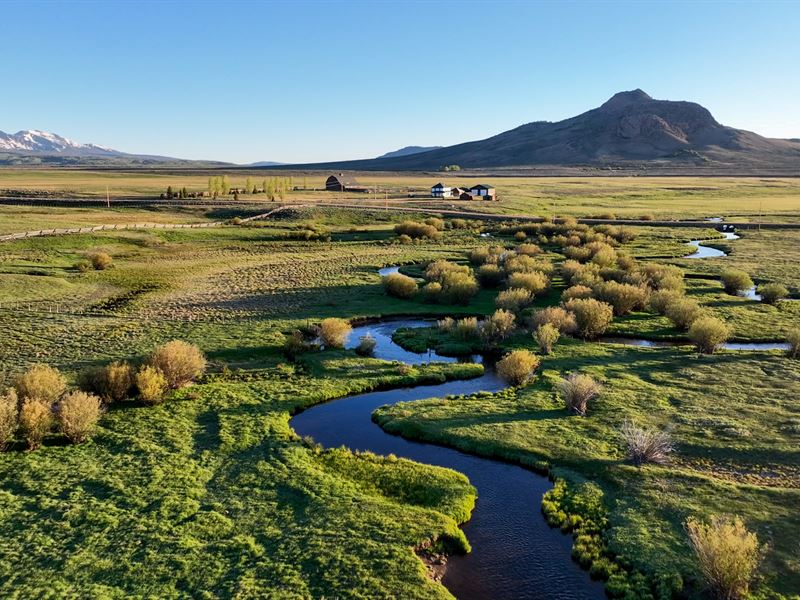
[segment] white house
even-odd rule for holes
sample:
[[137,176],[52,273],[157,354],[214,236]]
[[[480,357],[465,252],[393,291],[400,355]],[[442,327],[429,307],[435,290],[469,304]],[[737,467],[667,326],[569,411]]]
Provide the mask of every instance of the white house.
[[478,184],[473,186],[469,189],[469,193],[473,196],[480,197],[484,197],[488,200],[494,199],[496,195],[496,191],[493,187],[486,185],[482,184]]
[[442,183],[438,183],[431,188],[431,196],[435,198],[440,198],[449,197],[451,194],[451,187],[446,186]]

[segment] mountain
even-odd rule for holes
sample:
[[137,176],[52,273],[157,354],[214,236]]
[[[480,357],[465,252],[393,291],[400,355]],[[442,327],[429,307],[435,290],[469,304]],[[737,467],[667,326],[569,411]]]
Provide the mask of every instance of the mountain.
[[23,130],[11,135],[0,131],[0,152],[30,155],[100,156],[124,156],[125,154],[112,149],[92,144],[82,144],[52,133],[36,130]]
[[443,148],[440,146],[432,146],[428,147],[418,146],[407,146],[400,149],[386,153],[376,158],[390,158],[406,156]]
[[533,122],[485,139],[409,155],[313,165],[318,168],[377,170],[434,170],[448,164],[472,169],[526,167],[539,165],[556,166],[634,167],[647,166],[690,169],[697,167],[749,170],[780,168],[794,170],[800,169],[800,143],[794,140],[769,139],[751,132],[719,124],[707,109],[693,102],[657,100],[637,89],[616,94],[599,107],[560,122]]
[[260,161],[251,163],[241,166],[254,167],[275,166],[279,166],[285,164],[280,162],[270,161]]

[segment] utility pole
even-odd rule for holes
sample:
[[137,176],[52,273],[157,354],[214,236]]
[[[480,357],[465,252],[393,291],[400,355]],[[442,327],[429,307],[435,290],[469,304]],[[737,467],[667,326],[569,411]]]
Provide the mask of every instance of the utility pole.
[[109,188],[107,185],[107,208],[110,208],[110,199]]

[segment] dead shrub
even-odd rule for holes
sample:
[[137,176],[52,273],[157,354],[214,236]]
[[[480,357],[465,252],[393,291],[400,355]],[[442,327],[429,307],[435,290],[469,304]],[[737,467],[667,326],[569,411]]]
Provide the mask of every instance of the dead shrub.
[[100,399],[96,396],[82,391],[74,391],[65,395],[58,405],[58,418],[60,431],[74,444],[82,443],[91,436],[100,418],[102,411]]
[[385,290],[389,295],[403,299],[409,299],[416,295],[417,291],[417,284],[414,279],[400,273],[392,273],[382,278],[382,283]]
[[566,408],[570,412],[581,416],[585,416],[590,402],[600,395],[602,387],[595,379],[588,375],[579,373],[574,373],[563,379],[557,385],[558,390],[564,400]]
[[546,324],[551,324],[562,334],[569,334],[574,333],[577,329],[577,322],[574,314],[561,307],[556,306],[552,306],[535,311],[531,317],[531,325],[536,328]]
[[533,295],[529,290],[521,288],[510,288],[499,293],[495,301],[495,305],[499,308],[517,313],[527,306],[533,299]]
[[536,329],[533,335],[534,339],[537,343],[542,353],[546,354],[550,354],[554,346],[557,342],[560,336],[559,330],[555,326],[550,323],[545,323]]
[[625,444],[626,456],[634,465],[639,466],[645,463],[665,464],[669,459],[674,448],[671,437],[668,432],[638,427],[631,421],[625,421],[620,429],[620,434]]
[[19,427],[22,437],[26,440],[29,450],[34,450],[40,447],[44,439],[52,428],[54,421],[51,404],[40,399],[29,397],[23,400],[19,413]]
[[702,317],[705,313],[697,301],[684,297],[680,297],[669,305],[666,310],[666,315],[677,328],[687,330],[695,320]]
[[352,329],[352,327],[347,320],[339,318],[325,318],[320,325],[320,337],[323,343],[326,348],[343,348]]
[[90,260],[92,265],[95,270],[104,270],[108,268],[112,265],[113,261],[112,257],[108,254],[103,252],[98,252],[90,255]]
[[18,397],[15,389],[10,388],[0,395],[0,450],[4,450],[12,439],[17,429],[19,413],[18,406]]
[[564,308],[568,311],[574,313],[577,326],[577,331],[580,336],[586,339],[594,339],[602,335],[613,320],[613,307],[607,303],[591,299],[573,299],[564,304]]
[[690,517],[685,524],[691,546],[697,558],[700,570],[716,597],[727,600],[740,600],[749,597],[750,584],[756,574],[765,550],[760,544],[756,534],[748,531],[740,517],[712,516],[708,524]]
[[63,375],[55,368],[42,364],[35,364],[23,373],[16,377],[14,385],[19,398],[37,400],[51,405],[59,399],[66,389],[66,381]]
[[723,321],[717,318],[709,316],[704,316],[693,321],[688,331],[688,337],[695,345],[699,353],[711,354],[721,345],[730,338],[732,332],[730,327]]
[[174,389],[191,382],[204,373],[206,366],[206,359],[199,347],[181,340],[173,340],[156,348],[152,354],[149,361],[151,365],[162,372],[167,381],[168,386]]
[[496,369],[499,376],[512,385],[518,386],[523,384],[530,380],[540,363],[540,359],[534,354],[526,350],[515,350],[507,355],[497,363]]
[[141,400],[148,404],[157,404],[163,401],[165,393],[167,389],[167,379],[161,371],[153,366],[143,365],[137,372],[135,378],[135,383]]

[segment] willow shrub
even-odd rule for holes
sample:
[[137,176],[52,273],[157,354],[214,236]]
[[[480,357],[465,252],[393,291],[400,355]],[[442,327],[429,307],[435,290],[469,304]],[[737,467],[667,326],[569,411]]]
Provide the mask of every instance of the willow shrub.
[[666,316],[677,328],[687,330],[694,321],[702,317],[705,313],[697,301],[686,297],[679,297],[667,306],[666,311]]
[[173,340],[156,348],[152,354],[149,361],[151,365],[162,372],[167,381],[168,387],[177,388],[193,381],[204,373],[207,364],[206,359],[201,350],[197,346],[181,340]]
[[498,309],[489,317],[482,322],[480,328],[480,334],[483,339],[490,343],[495,343],[504,339],[510,335],[514,331],[516,324],[516,318],[513,312],[501,309]]
[[743,271],[735,269],[726,269],[721,273],[721,278],[725,291],[729,294],[735,295],[748,289],[752,288],[754,284],[749,274]]
[[559,330],[552,323],[545,323],[538,327],[533,334],[533,337],[539,347],[541,352],[545,354],[550,354],[553,348],[557,342],[560,336]]
[[682,292],[665,289],[663,290],[658,290],[651,293],[648,300],[648,306],[651,311],[662,315],[666,314],[669,306],[683,297]]
[[92,265],[95,270],[104,270],[110,267],[113,262],[113,258],[109,254],[102,252],[91,254],[90,261]]
[[40,399],[32,398],[25,398],[22,403],[19,414],[19,427],[21,435],[26,441],[29,449],[33,450],[40,447],[45,437],[51,430],[54,422],[54,418],[51,404]]
[[758,293],[761,297],[762,301],[768,304],[775,304],[780,300],[788,297],[789,291],[784,285],[776,283],[769,283],[758,286]]
[[786,340],[789,346],[787,353],[789,357],[794,358],[800,358],[800,328],[793,328],[788,331],[786,336]]
[[59,404],[58,413],[59,429],[71,442],[77,444],[86,441],[92,434],[100,418],[102,411],[101,399],[96,396],[82,391],[74,391],[65,395]]
[[484,288],[495,288],[501,283],[504,277],[504,272],[502,268],[495,264],[483,264],[476,270],[477,279]]
[[403,299],[408,299],[414,297],[418,290],[416,281],[412,278],[400,273],[392,273],[382,278],[382,284],[388,295]]
[[573,334],[577,329],[577,322],[574,314],[558,306],[552,306],[535,311],[531,316],[530,320],[533,327],[536,328],[546,324],[552,324],[561,334]]
[[730,327],[723,321],[717,318],[709,316],[705,316],[697,319],[692,323],[687,334],[689,338],[694,344],[699,353],[711,354],[730,338],[732,331]]
[[167,380],[163,373],[157,368],[148,365],[144,365],[136,372],[135,381],[140,400],[148,404],[157,404],[163,401],[165,393],[167,389]]
[[540,360],[536,355],[529,351],[525,350],[515,350],[507,355],[497,363],[496,369],[499,376],[512,385],[518,386],[523,384],[530,380],[533,376],[535,371],[540,365]]
[[592,298],[594,293],[591,287],[580,285],[574,285],[569,287],[562,292],[561,298],[563,302],[578,298],[579,299]]
[[351,331],[352,327],[348,321],[340,318],[325,318],[320,325],[320,337],[326,348],[340,348],[344,346]]
[[647,301],[648,295],[648,290],[644,287],[621,283],[614,281],[607,281],[595,287],[594,290],[598,300],[606,302],[612,306],[614,314],[618,316],[626,315],[635,310],[643,309]]
[[498,308],[517,313],[530,304],[533,299],[533,294],[527,289],[514,287],[500,292],[495,300],[495,304]]
[[411,221],[405,221],[395,226],[394,231],[399,236],[405,235],[413,239],[422,239],[420,238],[436,239],[442,235],[437,228],[428,224]]
[[540,294],[548,288],[549,282],[547,276],[539,272],[524,273],[518,272],[510,275],[508,279],[508,284],[510,288],[519,288],[528,290],[531,294],[535,295]]
[[613,320],[613,309],[611,305],[594,299],[574,299],[564,303],[564,308],[575,315],[578,334],[585,339],[595,339],[604,333]]
[[59,399],[66,389],[66,379],[57,369],[43,364],[35,364],[26,371],[15,378],[14,384],[18,397],[23,400],[28,399],[36,400],[51,405]]
[[17,429],[19,413],[18,406],[18,397],[15,389],[10,388],[0,395],[0,450],[4,450],[12,439]]

